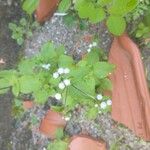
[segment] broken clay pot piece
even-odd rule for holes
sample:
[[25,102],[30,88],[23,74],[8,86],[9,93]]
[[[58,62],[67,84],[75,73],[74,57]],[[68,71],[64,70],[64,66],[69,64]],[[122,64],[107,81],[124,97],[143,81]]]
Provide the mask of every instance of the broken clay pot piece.
[[101,140],[99,141],[92,138],[88,136],[74,136],[71,141],[69,145],[69,150],[106,150],[106,144],[105,142]]
[[23,108],[26,110],[33,108],[34,104],[33,101],[28,100],[24,100],[26,101],[23,101]]
[[137,136],[141,137],[147,141],[150,141],[150,116],[149,118],[150,110],[150,95],[147,84],[145,76],[144,69],[139,49],[138,48],[134,42],[127,36],[127,34],[122,35],[122,36],[115,38],[112,44],[109,55],[109,61],[114,64],[116,65],[116,70],[112,74],[110,77],[112,81],[113,86],[112,95],[112,118],[117,121],[117,122],[122,123],[133,131]]
[[37,7],[36,11],[35,15],[36,13],[36,20],[41,23],[45,21],[50,17],[51,17],[57,8],[59,1],[60,0],[40,0],[39,3],[38,7]]
[[57,129],[62,128],[63,130],[64,126],[65,128],[66,122],[63,118],[61,114],[53,111],[49,110],[43,119],[42,118],[41,124],[39,129],[41,133],[42,133],[52,139],[54,139],[56,134]]

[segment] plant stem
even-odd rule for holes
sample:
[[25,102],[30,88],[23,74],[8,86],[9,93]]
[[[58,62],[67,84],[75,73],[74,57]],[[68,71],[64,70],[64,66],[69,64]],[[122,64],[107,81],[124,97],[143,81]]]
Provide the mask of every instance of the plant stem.
[[10,87],[11,86],[7,87],[0,88],[0,90],[2,90],[10,88]]

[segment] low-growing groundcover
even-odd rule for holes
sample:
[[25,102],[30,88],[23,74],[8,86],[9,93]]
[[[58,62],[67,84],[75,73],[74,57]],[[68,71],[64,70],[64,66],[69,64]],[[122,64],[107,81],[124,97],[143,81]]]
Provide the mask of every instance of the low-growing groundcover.
[[49,97],[54,97],[62,105],[55,105],[51,108],[56,111],[60,111],[66,114],[75,108],[79,104],[87,106],[87,116],[92,119],[96,117],[99,112],[107,112],[111,110],[111,101],[109,97],[103,95],[104,91],[111,90],[111,83],[107,77],[114,70],[115,66],[104,61],[101,51],[97,47],[93,47],[91,51],[84,56],[83,55],[83,59],[77,62],[72,57],[65,54],[65,50],[63,46],[55,47],[53,43],[47,41],[42,47],[40,53],[35,56],[31,58],[24,58],[18,65],[17,69],[13,70],[4,70],[0,72],[0,94],[4,93],[11,89],[14,96],[19,99],[24,94],[32,95],[34,101],[38,104],[45,104]]

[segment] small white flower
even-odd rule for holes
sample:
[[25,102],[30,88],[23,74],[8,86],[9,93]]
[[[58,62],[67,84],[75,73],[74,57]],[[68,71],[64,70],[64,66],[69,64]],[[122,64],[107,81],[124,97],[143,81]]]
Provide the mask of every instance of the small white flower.
[[65,120],[68,121],[70,120],[70,117],[65,117]]
[[59,87],[60,89],[64,89],[65,87],[65,85],[62,81],[60,84],[59,82]]
[[53,73],[53,78],[57,79],[59,77],[59,73],[58,72],[54,72],[56,73]]
[[97,113],[101,114],[103,112],[100,111]]
[[100,94],[98,94],[96,98],[98,99],[96,100],[102,100],[103,96]]
[[94,46],[91,44],[90,43],[89,48],[92,48]]
[[55,98],[58,100],[62,99],[61,98],[61,94],[60,93],[56,93],[58,94],[55,94]]
[[71,71],[70,70],[69,68],[65,68],[64,71],[65,74],[67,74]]
[[97,46],[97,44],[98,43],[94,42],[92,44],[93,47]]
[[88,50],[87,48],[87,52],[91,52],[91,51],[90,47]]
[[96,109],[98,106],[98,104],[95,104]]
[[66,86],[69,86],[71,84],[69,79],[66,79],[63,81]]
[[51,65],[49,64],[43,64],[42,67],[43,68],[47,70],[49,70]]
[[110,105],[108,106],[112,105],[112,101],[110,99],[108,100],[107,101],[107,105]]
[[45,146],[43,149],[44,150],[46,150]]
[[103,101],[100,105],[101,108],[104,109],[106,108],[107,104],[104,102]]
[[59,74],[63,74],[64,73],[64,69],[63,68],[59,68],[58,71]]

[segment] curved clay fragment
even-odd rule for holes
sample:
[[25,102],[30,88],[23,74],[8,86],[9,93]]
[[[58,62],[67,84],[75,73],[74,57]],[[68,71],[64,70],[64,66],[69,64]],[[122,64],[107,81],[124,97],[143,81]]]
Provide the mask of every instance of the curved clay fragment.
[[38,22],[43,22],[49,17],[51,17],[57,8],[59,1],[60,0],[40,0],[38,8],[36,10],[36,18]]
[[60,113],[49,110],[43,119],[42,118],[41,124],[39,129],[40,131],[41,132],[45,135],[52,139],[54,139],[56,134],[57,129],[61,128],[63,129],[65,127],[66,123],[66,121],[65,121]]
[[112,74],[110,78],[111,78],[113,84],[112,99],[113,102],[112,107],[112,118],[120,123],[122,123],[126,126],[133,130],[137,136],[141,137],[147,141],[150,141],[150,96],[145,76],[144,69],[141,58],[140,52],[138,48],[134,42],[125,34],[115,39],[114,40],[110,49],[109,60],[110,62],[116,65],[116,70]]
[[105,142],[101,140],[102,141],[99,141],[87,136],[74,136],[71,141],[69,145],[69,150],[106,150],[106,144]]

